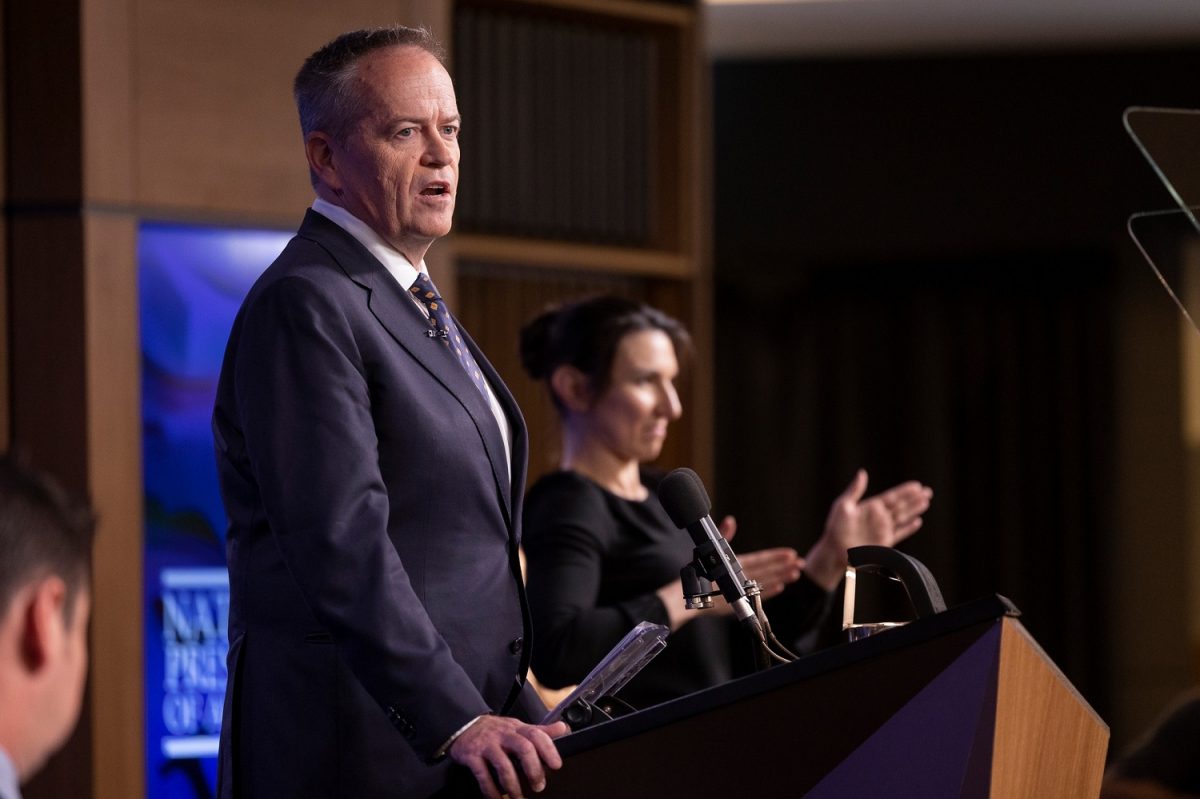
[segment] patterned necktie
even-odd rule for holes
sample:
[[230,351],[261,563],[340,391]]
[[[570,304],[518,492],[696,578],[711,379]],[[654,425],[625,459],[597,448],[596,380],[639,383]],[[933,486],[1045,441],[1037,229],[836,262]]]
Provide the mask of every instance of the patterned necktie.
[[480,368],[463,341],[460,333],[444,302],[428,275],[422,272],[410,289],[411,294],[422,303],[428,311],[430,327],[426,334],[430,339],[439,339],[447,348],[451,349],[486,401],[490,402],[489,394]]

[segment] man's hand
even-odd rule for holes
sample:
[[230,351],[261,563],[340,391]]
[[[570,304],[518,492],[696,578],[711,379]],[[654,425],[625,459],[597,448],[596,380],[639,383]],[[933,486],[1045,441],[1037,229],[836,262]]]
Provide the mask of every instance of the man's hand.
[[929,508],[933,490],[916,481],[909,481],[863,500],[869,478],[864,470],[860,469],[848,487],[833,503],[822,536],[806,556],[808,577],[829,590],[835,588],[845,571],[848,548],[864,545],[893,546],[916,532],[922,525],[921,515]]
[[500,799],[502,794],[507,794],[510,799],[522,799],[524,793],[521,776],[534,792],[542,792],[546,783],[545,768],[556,769],[561,767],[562,761],[552,740],[569,732],[569,727],[563,722],[543,726],[527,724],[514,718],[488,715],[480,718],[455,740],[448,752],[449,758],[469,769],[477,780],[481,793],[490,799]]

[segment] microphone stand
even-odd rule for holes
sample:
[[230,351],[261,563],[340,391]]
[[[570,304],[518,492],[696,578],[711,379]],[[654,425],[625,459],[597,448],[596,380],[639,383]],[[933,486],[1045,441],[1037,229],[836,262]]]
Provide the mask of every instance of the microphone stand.
[[747,579],[737,558],[709,515],[711,503],[699,477],[691,469],[681,468],[673,471],[664,478],[658,488],[659,498],[672,521],[681,529],[686,529],[695,544],[692,561],[680,570],[685,604],[688,609],[711,608],[714,582],[738,620],[750,630],[756,643],[755,659],[760,671],[774,662],[788,662],[797,658],[773,636],[762,605],[760,588],[755,581]]
[[[734,579],[723,567],[724,560],[716,556],[710,543],[694,548],[694,559],[680,570],[685,608],[693,610],[713,608],[713,596],[726,595],[720,588],[714,589],[713,583]],[[786,663],[797,659],[796,655],[789,650],[774,636],[762,605],[760,588],[756,580],[744,579],[741,586],[744,597],[741,601],[751,605],[752,611],[749,615],[737,614],[740,622],[748,629],[753,638],[756,669],[760,671],[767,669],[774,663]]]

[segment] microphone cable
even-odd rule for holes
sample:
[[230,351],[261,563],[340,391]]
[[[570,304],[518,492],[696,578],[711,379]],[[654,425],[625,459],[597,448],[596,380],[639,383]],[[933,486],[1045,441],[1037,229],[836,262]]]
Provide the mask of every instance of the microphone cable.
[[763,635],[760,644],[775,662],[786,663],[797,660],[798,656],[779,641],[773,632],[763,606],[760,591],[754,590],[752,598],[755,613],[759,620]]

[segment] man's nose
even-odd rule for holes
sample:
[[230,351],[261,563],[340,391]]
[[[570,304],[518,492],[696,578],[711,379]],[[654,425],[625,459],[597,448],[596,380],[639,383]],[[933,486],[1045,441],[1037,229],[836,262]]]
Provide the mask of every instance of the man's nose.
[[436,132],[427,138],[423,162],[426,166],[444,166],[452,163],[454,159],[454,149],[450,143]]

